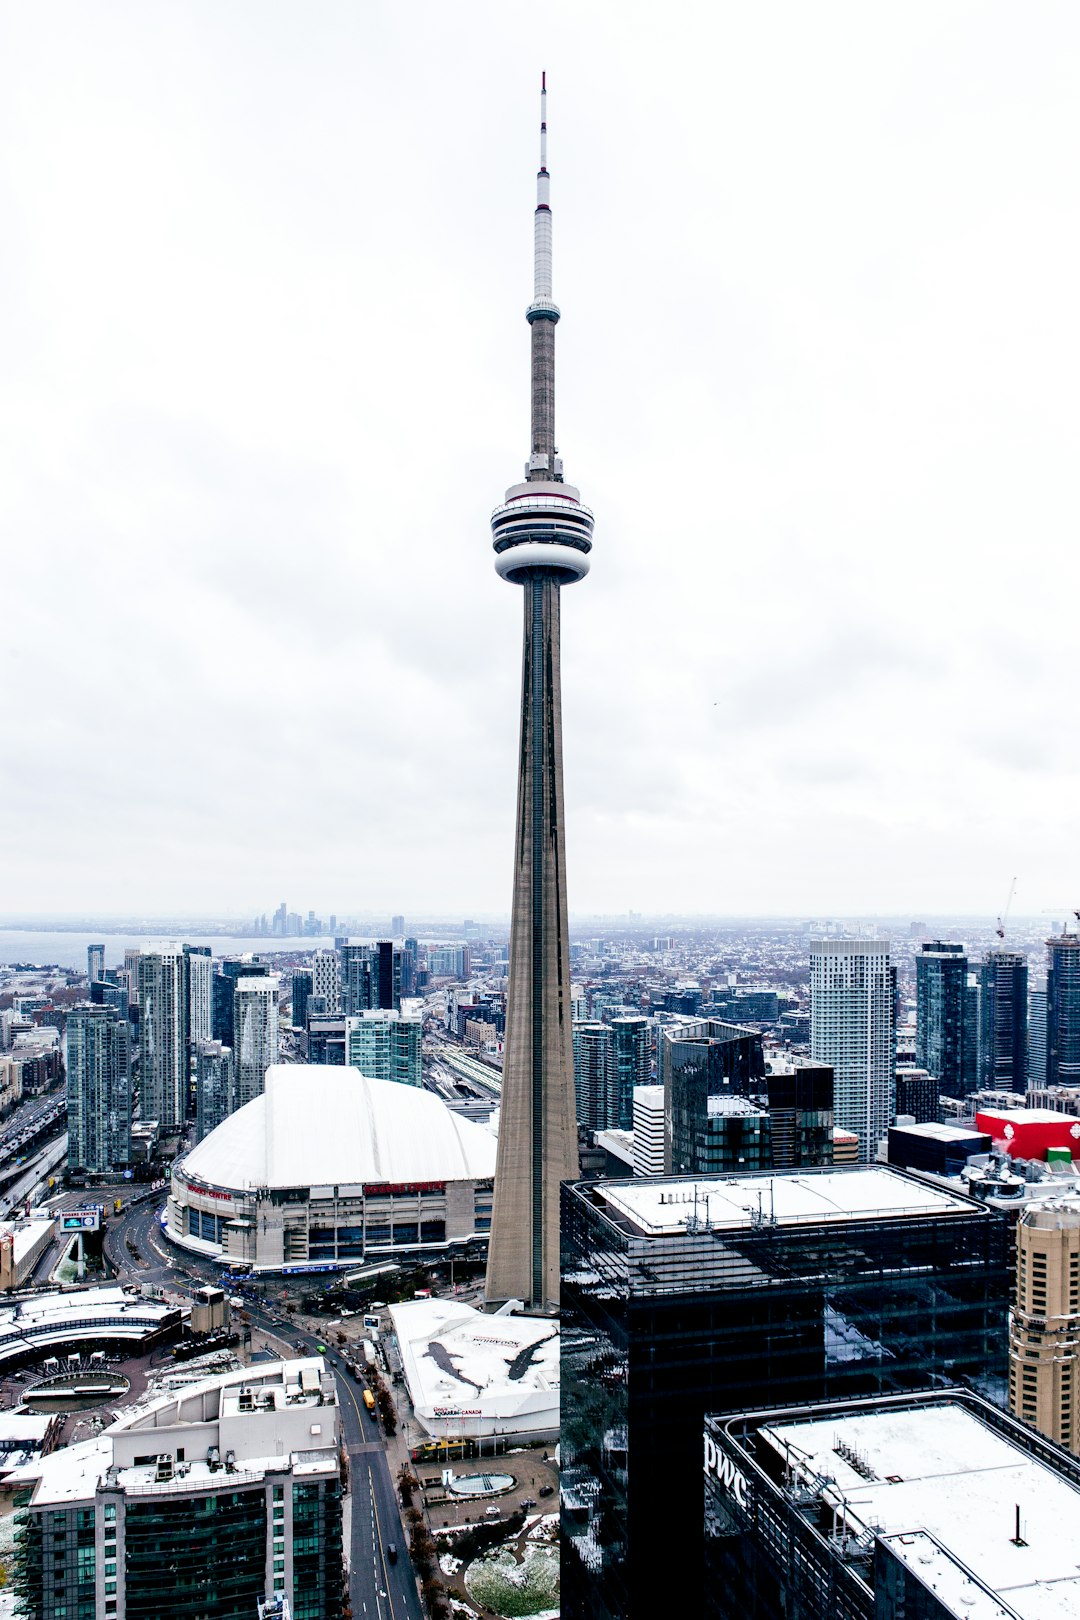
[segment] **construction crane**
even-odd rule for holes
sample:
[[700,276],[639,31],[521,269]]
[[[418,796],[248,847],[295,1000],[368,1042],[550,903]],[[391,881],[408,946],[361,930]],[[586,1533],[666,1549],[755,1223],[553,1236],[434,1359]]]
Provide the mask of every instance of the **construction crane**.
[[1011,883],[1005,907],[1003,913],[998,916],[995,932],[999,940],[1004,941],[1006,924],[1015,892],[1017,878],[1014,876]]

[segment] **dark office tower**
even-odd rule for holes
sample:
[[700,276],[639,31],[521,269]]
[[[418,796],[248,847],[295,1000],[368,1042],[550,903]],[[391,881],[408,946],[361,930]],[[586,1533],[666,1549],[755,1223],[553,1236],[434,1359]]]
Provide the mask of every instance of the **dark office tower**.
[[767,1107],[771,1121],[772,1165],[775,1170],[831,1166],[833,1162],[834,1091],[833,1071],[827,1066],[795,1059],[785,1068],[774,1068],[766,1080]]
[[216,1041],[207,1041],[197,1044],[195,1058],[196,1092],[196,1140],[200,1141],[228,1116],[233,1093],[231,1048]]
[[588,1130],[607,1130],[614,1126],[617,1115],[614,1044],[610,1026],[599,1022],[576,1022],[573,1026],[573,1048],[577,1122]]
[[75,1006],[68,1014],[65,1033],[68,1109],[68,1168],[97,1173],[127,1166],[131,1158],[131,1103],[129,1029],[126,1014],[104,1005]]
[[104,944],[96,943],[87,945],[87,959],[88,963],[87,976],[90,984],[102,979],[104,974],[104,962],[105,948]]
[[1048,964],[1046,994],[1046,1085],[1080,1085],[1080,935],[1064,933],[1047,940]]
[[993,950],[988,952],[979,967],[980,995],[980,1081],[982,1088],[1026,1093],[1027,1077],[1027,1012],[1028,976],[1026,956],[1006,950]]
[[[786,1175],[587,1182],[564,1187],[561,1337],[561,1433],[562,1615],[569,1620],[643,1620],[655,1612],[656,1562],[679,1573],[679,1614],[701,1615],[702,1522],[690,1481],[701,1466],[704,1414],[939,1387],[977,1378],[987,1394],[1004,1393],[1007,1370],[1009,1217],[891,1168],[855,1167]],[[723,1611],[733,1620],[747,1613],[738,1606]],[[838,1598],[830,1613],[847,1615]]]
[[310,971],[302,970],[292,973],[291,996],[291,1006],[292,1028],[300,1030],[306,1028],[306,1022],[308,1001],[313,991],[313,977]]
[[[932,941],[921,945],[915,957],[917,1006],[916,1015],[916,1062],[936,1080],[940,1092],[956,1098],[965,1095],[964,1077],[965,999],[968,970],[968,962],[964,945]],[[897,1102],[897,1112],[903,1112]]]
[[559,1186],[578,1174],[570,995],[561,720],[560,591],[587,573],[593,520],[575,488],[566,484],[554,441],[554,341],[559,312],[552,295],[551,219],[546,151],[546,88],[542,84],[540,165],[534,228],[534,298],[526,313],[531,331],[531,445],[523,482],[512,486],[491,520],[499,576],[523,587],[524,624],[523,669],[507,1027],[493,1215],[486,1282],[488,1300],[522,1299],[534,1311],[556,1307],[559,1289]]
[[964,1037],[962,1078],[963,1082],[963,1096],[967,1096],[979,1087],[979,1055],[981,1020],[981,996],[980,977],[977,972],[968,971],[964,994]]
[[651,1052],[649,1022],[645,1017],[623,1016],[611,1019],[609,1026],[612,1032],[615,1070],[616,1114],[613,1124],[620,1130],[633,1130],[633,1094],[636,1087],[649,1084],[651,1080]]
[[660,1078],[665,1090],[665,1110],[668,1132],[668,1166],[672,1174],[694,1174],[706,1171],[710,1163],[710,1144],[718,1127],[710,1127],[710,1110],[716,1115],[715,1101],[727,1097],[747,1098],[765,1091],[765,1066],[760,1033],[716,1020],[699,1020],[661,1029]]

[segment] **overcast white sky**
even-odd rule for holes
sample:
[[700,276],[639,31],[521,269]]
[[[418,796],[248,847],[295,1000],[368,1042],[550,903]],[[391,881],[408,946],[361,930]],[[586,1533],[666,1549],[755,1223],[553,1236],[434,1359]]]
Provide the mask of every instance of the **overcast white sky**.
[[493,573],[488,516],[527,453],[527,325],[539,70],[549,72],[560,450],[597,519],[592,575],[562,597],[570,909],[711,912],[999,911],[1015,872],[1017,913],[1080,903],[1077,737],[1080,11],[1071,3],[699,4],[214,0],[5,0],[0,7],[0,494],[2,638],[0,911],[264,911],[285,895],[295,908],[482,913],[509,908],[522,599]]

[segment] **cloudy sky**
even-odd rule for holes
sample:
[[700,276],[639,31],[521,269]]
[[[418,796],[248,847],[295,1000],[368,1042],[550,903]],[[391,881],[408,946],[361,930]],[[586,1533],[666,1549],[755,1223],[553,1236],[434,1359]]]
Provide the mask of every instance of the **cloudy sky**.
[[299,909],[497,913],[509,905],[522,598],[494,575],[487,518],[527,453],[527,326],[539,71],[549,72],[561,452],[597,519],[592,575],[564,595],[564,711],[572,911],[997,912],[1015,873],[1017,913],[1079,904],[1077,707],[1080,19],[1075,3],[691,3],[343,0],[6,0],[0,7],[0,591],[2,634],[0,912],[263,911],[283,897]]

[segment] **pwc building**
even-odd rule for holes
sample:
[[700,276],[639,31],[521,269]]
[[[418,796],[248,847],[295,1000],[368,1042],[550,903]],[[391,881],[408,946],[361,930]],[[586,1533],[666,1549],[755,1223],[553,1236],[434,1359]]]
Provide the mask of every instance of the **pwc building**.
[[705,1569],[703,1614],[711,1620],[939,1620],[1073,1620],[1080,1611],[1080,1461],[970,1391],[956,1389],[759,1411],[708,1420],[704,1430]]
[[660,1178],[567,1184],[562,1191],[562,1597],[564,1615],[638,1619],[658,1556],[697,1583],[703,1566],[702,1527],[691,1482],[698,1474],[704,1417],[762,1406],[891,1394],[971,1380],[1004,1399],[1007,1370],[1007,1222],[1000,1212],[891,1168],[856,1167],[766,1175]]

